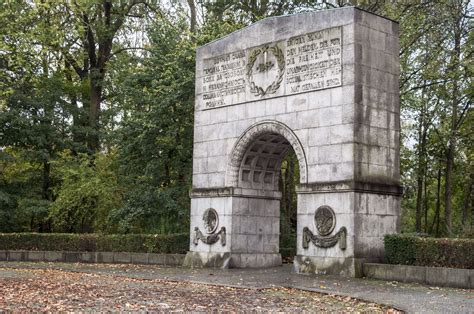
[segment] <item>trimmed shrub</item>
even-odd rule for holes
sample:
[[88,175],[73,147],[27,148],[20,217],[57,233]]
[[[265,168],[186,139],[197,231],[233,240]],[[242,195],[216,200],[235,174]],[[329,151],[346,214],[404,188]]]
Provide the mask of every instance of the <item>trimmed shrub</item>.
[[280,248],[280,253],[283,259],[292,259],[296,254],[296,248]]
[[114,252],[131,252],[154,253],[186,253],[189,247],[189,234],[172,234],[168,235],[138,234],[116,235],[88,234],[34,233],[0,233],[0,250],[20,250],[43,251],[61,251]]
[[438,238],[433,238],[399,234],[387,235],[384,238],[385,252],[388,263],[395,264],[399,264],[423,266],[461,268],[474,269],[474,239],[460,239]]

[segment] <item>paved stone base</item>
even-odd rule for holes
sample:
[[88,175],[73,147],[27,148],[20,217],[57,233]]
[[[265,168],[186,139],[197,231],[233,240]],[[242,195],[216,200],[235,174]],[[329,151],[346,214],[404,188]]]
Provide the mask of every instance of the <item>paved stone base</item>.
[[413,282],[436,286],[442,286],[459,288],[474,289],[474,269],[459,269],[439,267],[426,267],[420,266],[398,265],[387,264],[365,263],[363,266],[363,273],[367,278],[405,282]]
[[225,268],[229,268],[231,256],[229,252],[223,253],[215,253],[193,252],[189,251],[186,255],[183,265],[185,267],[189,267],[193,268],[195,267],[200,268],[204,267]]
[[184,254],[167,254],[145,253],[117,252],[81,252],[59,251],[0,251],[0,261],[9,261],[52,262],[81,263],[114,263],[129,264],[127,263],[138,264],[170,265],[175,266],[182,265],[184,258]]
[[302,273],[324,275],[328,274],[331,275],[337,275],[349,277],[360,277],[360,273],[357,268],[357,263],[356,259],[352,258],[323,257],[311,257],[298,255],[295,256],[293,265],[295,273]]
[[185,267],[200,267],[227,268],[259,268],[281,266],[282,262],[281,254],[270,254],[258,253],[254,254],[248,253],[235,254],[227,253],[213,253],[193,252],[189,251],[186,255],[183,265]]
[[257,254],[232,254],[231,263],[231,268],[262,268],[267,267],[282,266],[282,259],[281,254],[270,253],[270,254],[259,253]]

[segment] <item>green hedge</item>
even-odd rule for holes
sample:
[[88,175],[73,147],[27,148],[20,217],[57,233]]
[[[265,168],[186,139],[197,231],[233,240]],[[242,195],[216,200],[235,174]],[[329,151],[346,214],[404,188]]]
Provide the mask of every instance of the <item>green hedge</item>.
[[159,253],[186,253],[189,248],[189,234],[176,234],[164,235],[142,234],[113,235],[91,234],[27,233],[0,233],[0,250],[22,250],[45,251],[65,251],[130,252]]
[[388,263],[395,264],[399,264],[423,266],[444,267],[474,269],[474,239],[459,239],[433,238],[409,235],[396,234],[394,235],[386,235],[384,239],[385,252]]
[[293,258],[296,254],[296,248],[280,248],[280,253],[283,259],[284,258]]

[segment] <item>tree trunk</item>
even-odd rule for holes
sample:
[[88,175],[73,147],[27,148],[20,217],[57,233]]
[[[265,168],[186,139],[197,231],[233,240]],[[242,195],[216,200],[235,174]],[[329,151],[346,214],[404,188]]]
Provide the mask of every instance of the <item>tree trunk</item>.
[[196,19],[196,7],[194,1],[195,0],[187,0],[188,5],[190,10],[190,29],[191,33],[194,33],[196,29],[197,20]]
[[[425,117],[424,110],[424,104],[421,111],[419,122],[418,133],[419,142],[418,149],[418,161],[417,174],[417,187],[416,210],[416,232],[421,232],[422,230],[421,222],[422,216],[423,194],[423,184],[425,180],[426,172],[426,144],[427,130],[425,126]],[[424,196],[426,199],[426,194]]]
[[102,85],[103,79],[99,73],[97,73],[101,70],[95,69],[91,72],[91,76],[99,75],[99,78],[91,77],[90,84],[91,93],[90,96],[89,119],[89,125],[91,133],[89,137],[88,147],[91,152],[95,152],[99,150],[99,119],[100,109],[102,94]]
[[287,167],[285,175],[285,189],[286,203],[287,203],[286,207],[287,211],[286,217],[287,231],[289,235],[291,232],[291,220],[293,211],[292,192],[292,187],[294,162],[292,158],[288,158],[287,161]]
[[[72,141],[73,141],[71,149],[73,154],[76,155],[83,150],[78,148],[86,144],[86,140],[83,135],[83,131],[85,126],[84,116],[81,115],[81,109],[78,105],[79,99],[78,95],[73,91],[69,91],[68,95],[70,99],[72,108],[71,112],[72,116]],[[76,69],[72,66],[70,62],[66,61],[65,63],[66,73],[65,77],[69,84],[73,85],[74,83],[73,78],[70,71],[72,67],[78,76],[81,84],[88,77],[87,73],[89,73],[84,69]],[[82,91],[82,99],[83,105],[87,105],[89,103],[88,94]],[[86,61],[84,68],[88,67],[88,63]]]
[[435,233],[436,237],[439,237],[440,221],[440,216],[441,196],[441,180],[442,176],[441,167],[439,167],[437,177],[437,191],[436,202],[435,213],[436,225],[436,229]]
[[43,164],[43,178],[42,193],[43,199],[48,200],[50,200],[50,194],[49,190],[50,186],[50,164],[48,161],[44,161]]
[[424,183],[424,198],[423,203],[424,221],[424,232],[427,233],[428,233],[428,200],[427,181],[426,174],[425,172]]
[[281,191],[282,195],[282,197],[280,201],[280,237],[281,239],[281,235],[285,232],[285,227],[283,223],[285,215],[286,215],[285,198],[285,188],[283,172],[283,168],[280,169],[279,176],[278,184],[279,186],[279,191]]
[[419,173],[417,176],[417,189],[416,208],[416,224],[415,226],[416,232],[421,232],[421,212],[423,192],[423,178]]
[[34,232],[35,230],[34,231],[34,226],[35,214],[33,213],[30,220],[30,232]]
[[[470,226],[469,219],[469,206],[472,206],[472,193],[474,182],[474,174],[471,173],[467,184],[465,197],[464,198],[463,210],[462,215],[462,224],[465,232],[466,230],[467,232],[468,226]],[[473,210],[472,207],[471,210]]]
[[453,139],[451,139],[448,148],[446,157],[447,161],[446,164],[445,187],[445,193],[444,197],[445,201],[445,222],[446,230],[449,237],[453,234],[452,226],[451,209],[452,205],[451,201],[452,195],[452,181],[454,162],[454,146]]
[[[455,15],[454,38],[454,49],[450,68],[454,75],[452,80],[453,86],[451,94],[452,96],[451,107],[452,111],[451,116],[451,128],[448,141],[448,146],[446,156],[446,168],[445,191],[445,223],[448,236],[453,236],[452,223],[452,192],[454,163],[454,156],[456,148],[457,133],[459,96],[458,72],[458,68],[461,55],[461,26],[460,26],[462,15],[461,17],[461,12],[455,12],[456,16]],[[460,10],[460,8],[456,8],[456,10]]]

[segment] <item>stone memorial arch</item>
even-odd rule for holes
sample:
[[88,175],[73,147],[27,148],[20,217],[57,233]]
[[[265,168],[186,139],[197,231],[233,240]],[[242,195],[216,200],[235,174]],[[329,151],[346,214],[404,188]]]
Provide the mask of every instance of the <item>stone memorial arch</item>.
[[265,267],[279,265],[280,202],[281,194],[277,188],[281,163],[290,148],[295,151],[300,171],[300,183],[297,188],[297,255],[293,264],[297,272],[328,273],[358,276],[363,262],[379,260],[383,255],[383,235],[399,231],[401,189],[399,181],[399,52],[398,23],[353,7],[265,19],[199,48],[197,52],[195,117],[193,163],[193,187],[191,193],[191,239],[185,265],[203,267]]

